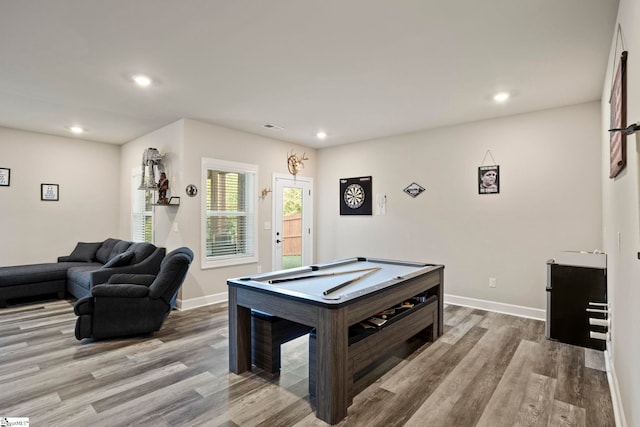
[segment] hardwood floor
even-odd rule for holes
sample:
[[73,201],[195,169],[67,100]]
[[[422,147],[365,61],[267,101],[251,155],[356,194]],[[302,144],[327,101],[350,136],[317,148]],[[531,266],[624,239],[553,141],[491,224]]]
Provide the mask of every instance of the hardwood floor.
[[[0,310],[0,417],[29,417],[31,426],[298,426],[327,426],[312,413],[308,395],[307,335],[284,345],[281,376],[273,376],[259,369],[238,376],[228,372],[227,306],[210,306],[171,314],[160,331],[151,336],[95,342],[78,342],[73,335],[75,320],[71,301],[58,300],[19,305]],[[602,353],[544,340],[544,322],[455,306],[445,306],[445,334],[434,343],[411,342],[382,361],[370,371],[359,376],[354,388],[359,392],[341,426],[615,426]]]

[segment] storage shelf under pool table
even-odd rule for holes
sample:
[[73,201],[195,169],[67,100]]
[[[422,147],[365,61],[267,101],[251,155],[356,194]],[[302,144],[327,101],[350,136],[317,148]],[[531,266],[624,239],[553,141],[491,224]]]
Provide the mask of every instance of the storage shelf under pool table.
[[[435,341],[438,335],[438,295],[419,295],[411,299],[416,302],[413,307],[404,309],[399,313],[391,317],[381,326],[361,334],[350,336],[348,350],[349,376],[353,379],[355,375],[386,355],[396,347],[419,334],[428,341]],[[316,339],[313,330],[309,338],[309,391],[311,400],[313,403],[315,399]],[[349,395],[353,397],[353,384],[350,380]]]

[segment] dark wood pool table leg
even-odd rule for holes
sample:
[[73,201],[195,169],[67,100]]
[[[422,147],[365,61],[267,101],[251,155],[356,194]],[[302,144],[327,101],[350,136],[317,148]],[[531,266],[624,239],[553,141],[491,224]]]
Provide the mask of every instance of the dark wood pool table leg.
[[349,402],[348,385],[350,378],[348,374],[348,329],[345,309],[326,309],[319,311],[318,325],[316,335],[317,341],[316,354],[316,416],[329,424],[336,424],[347,416],[347,410]]
[[228,292],[229,322],[229,370],[234,373],[238,374],[247,371],[251,369],[251,309],[237,305],[237,288],[233,287],[229,287]]

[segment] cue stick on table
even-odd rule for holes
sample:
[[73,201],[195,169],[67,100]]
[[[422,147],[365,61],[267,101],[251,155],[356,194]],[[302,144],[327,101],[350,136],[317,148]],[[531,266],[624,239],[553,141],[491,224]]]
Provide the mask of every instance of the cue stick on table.
[[327,296],[329,294],[338,290],[363,278],[371,274],[372,274],[381,269],[381,267],[377,267],[373,268],[368,270],[371,270],[359,276],[352,279],[346,281],[336,286],[325,291],[323,291],[323,296]]
[[337,275],[341,275],[359,272],[377,270],[381,269],[381,267],[371,267],[373,268],[368,268],[349,270],[327,273],[323,273],[300,276],[288,278],[278,279],[269,280],[268,283],[273,284],[299,280],[315,278],[320,277],[325,277]]

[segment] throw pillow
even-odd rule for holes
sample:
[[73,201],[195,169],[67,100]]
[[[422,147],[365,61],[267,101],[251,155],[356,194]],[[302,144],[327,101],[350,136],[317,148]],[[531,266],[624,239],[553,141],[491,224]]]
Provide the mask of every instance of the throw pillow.
[[128,251],[115,256],[110,260],[104,264],[102,268],[118,267],[122,266],[129,265],[131,261],[134,257],[134,252]]
[[89,243],[79,242],[75,248],[69,256],[68,261],[75,262],[90,262],[94,259],[95,255],[101,244],[101,242]]

